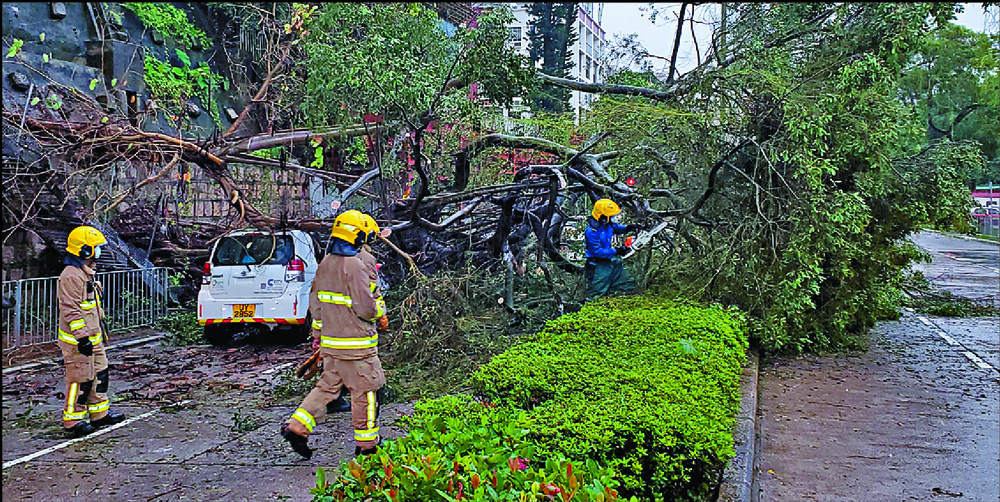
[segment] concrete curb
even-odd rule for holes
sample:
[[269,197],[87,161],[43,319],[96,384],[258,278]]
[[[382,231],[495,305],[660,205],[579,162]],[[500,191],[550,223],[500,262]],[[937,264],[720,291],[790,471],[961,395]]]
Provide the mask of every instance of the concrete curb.
[[735,454],[724,470],[717,502],[750,502],[756,451],[755,444],[756,418],[757,406],[759,353],[751,349],[740,379],[741,393],[741,406],[733,428]]
[[924,231],[935,233],[939,234],[944,236],[976,241],[995,245],[1000,246],[1000,242],[987,239],[984,239],[951,232],[944,232],[936,230],[930,229],[924,229]]

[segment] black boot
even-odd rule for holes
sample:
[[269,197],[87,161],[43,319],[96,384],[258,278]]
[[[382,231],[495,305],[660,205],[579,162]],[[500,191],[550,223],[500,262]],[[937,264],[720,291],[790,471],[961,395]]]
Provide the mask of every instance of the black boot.
[[87,435],[97,430],[97,427],[88,422],[81,421],[76,424],[72,427],[65,429],[68,434],[73,437],[82,437]]
[[347,412],[351,411],[351,404],[345,400],[343,396],[342,396],[326,404],[326,413],[331,414],[341,412]]
[[366,449],[361,449],[361,447],[356,445],[354,455],[356,457],[360,455],[368,455],[373,454],[377,452],[378,447],[382,445],[382,438],[380,437],[378,442],[376,445]]
[[307,446],[307,439],[296,433],[288,429],[288,424],[284,424],[281,429],[281,434],[290,444],[293,450],[302,456],[307,460],[311,458],[313,450]]
[[100,419],[90,422],[96,427],[104,427],[109,426],[120,423],[126,419],[126,415],[124,413],[120,413],[112,411],[109,411],[108,414]]
[[326,413],[328,414],[351,411],[351,406],[344,397],[350,394],[346,386],[342,386],[340,394],[338,398],[328,403],[326,407]]

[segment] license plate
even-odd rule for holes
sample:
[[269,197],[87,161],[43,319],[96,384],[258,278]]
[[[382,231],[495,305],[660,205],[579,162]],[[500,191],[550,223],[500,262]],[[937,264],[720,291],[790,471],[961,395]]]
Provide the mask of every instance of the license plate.
[[238,304],[233,306],[233,318],[253,318],[255,314],[255,304],[250,304],[242,305]]

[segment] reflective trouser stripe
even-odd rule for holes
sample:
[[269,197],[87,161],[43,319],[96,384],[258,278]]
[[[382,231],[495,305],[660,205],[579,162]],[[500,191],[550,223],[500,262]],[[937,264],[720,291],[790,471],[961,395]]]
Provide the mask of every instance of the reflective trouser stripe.
[[323,329],[322,328],[322,321],[318,320],[313,320],[312,323],[312,328],[319,330]]
[[97,302],[93,300],[89,301],[83,302],[79,304],[81,309],[88,310],[95,308],[97,306]]
[[298,408],[293,414],[291,418],[295,419],[304,425],[311,434],[316,424],[315,420],[312,415],[302,408]]
[[379,427],[376,426],[376,408],[377,404],[374,390],[366,393],[367,402],[366,411],[366,425],[367,429],[355,429],[355,441],[375,441],[378,437]]
[[70,384],[70,388],[66,398],[66,408],[63,414],[63,420],[66,421],[81,420],[86,418],[88,413],[86,410],[79,412],[74,412],[75,403],[79,389],[79,383],[74,382]]
[[94,404],[90,404],[88,407],[88,412],[92,414],[97,413],[108,411],[110,407],[110,400],[106,399],[100,403]]
[[326,291],[319,291],[317,295],[320,302],[343,305],[351,307],[353,303],[351,297],[348,295]]
[[378,343],[378,334],[369,337],[355,338],[342,338],[321,336],[320,346],[337,349],[361,349],[365,348],[376,347]]
[[[58,332],[58,338],[63,341],[69,344],[74,345],[78,345],[78,340],[68,333],[60,329]],[[101,334],[88,337],[93,345],[100,342],[102,338]]]
[[80,319],[69,322],[69,324],[71,331],[75,331],[86,326],[86,324],[84,320],[83,319]]

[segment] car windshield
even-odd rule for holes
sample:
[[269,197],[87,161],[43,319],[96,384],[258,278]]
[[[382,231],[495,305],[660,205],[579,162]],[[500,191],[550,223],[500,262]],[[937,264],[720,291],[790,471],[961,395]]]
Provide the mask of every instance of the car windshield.
[[234,265],[261,265],[265,264],[286,265],[294,256],[292,238],[287,235],[255,234],[244,234],[246,235],[226,236],[221,239],[212,260],[212,264],[221,266]]

